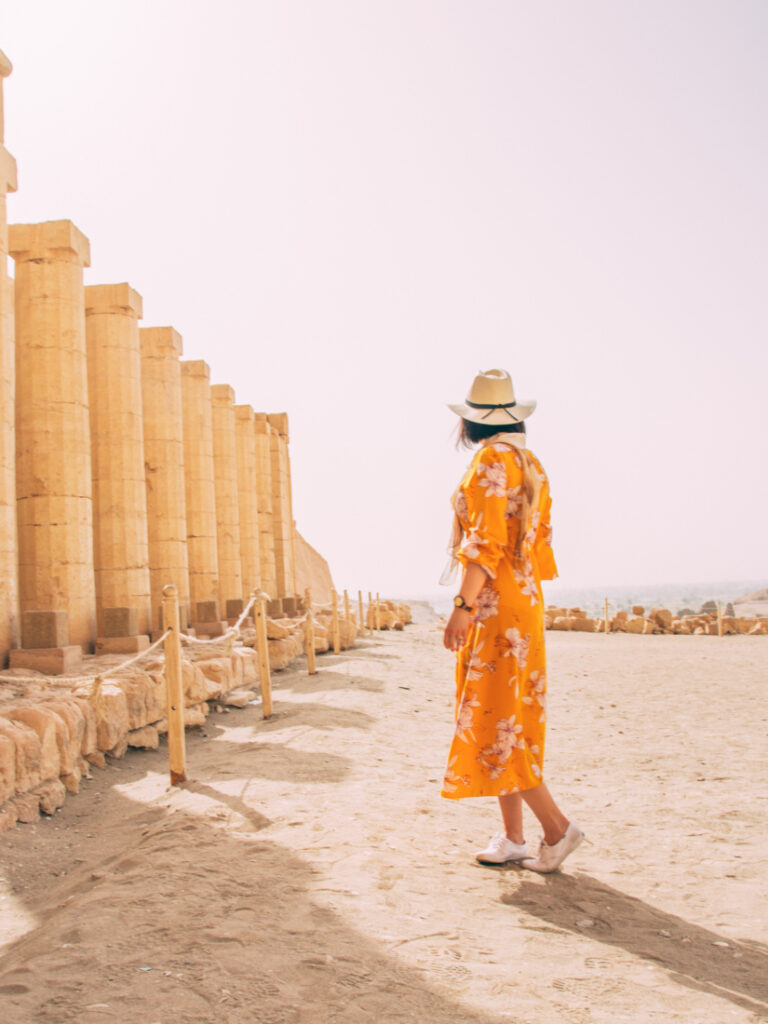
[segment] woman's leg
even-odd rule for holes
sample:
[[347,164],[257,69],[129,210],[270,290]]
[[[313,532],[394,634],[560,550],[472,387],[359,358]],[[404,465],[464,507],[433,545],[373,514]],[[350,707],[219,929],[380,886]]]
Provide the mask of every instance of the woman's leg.
[[544,840],[547,845],[554,845],[563,837],[570,821],[564,816],[555,802],[546,785],[542,783],[537,787],[523,791],[519,796],[525,801],[540,823],[543,830]]
[[498,799],[503,820],[505,832],[508,839],[519,846],[524,842],[523,832],[522,795],[518,792],[499,796]]

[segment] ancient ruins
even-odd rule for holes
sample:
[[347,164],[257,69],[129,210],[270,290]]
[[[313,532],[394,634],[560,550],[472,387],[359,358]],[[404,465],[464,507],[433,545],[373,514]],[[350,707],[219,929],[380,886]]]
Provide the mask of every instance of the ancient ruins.
[[[223,631],[255,588],[270,594],[272,616],[295,612],[304,587],[313,582],[317,601],[330,601],[331,579],[326,565],[297,535],[292,513],[288,418],[284,413],[268,414],[237,404],[233,387],[213,384],[207,363],[183,360],[182,336],[171,326],[142,326],[142,297],[127,282],[83,286],[83,268],[91,266],[91,243],[70,220],[7,226],[6,194],[16,190],[16,163],[3,144],[0,240],[15,264],[15,280],[10,279],[3,259],[0,298],[0,407],[3,416],[0,443],[0,571],[3,583],[0,611],[0,665],[57,672],[74,670],[84,653],[140,651],[159,628],[162,587],[174,583],[180,595],[182,627],[212,636]],[[3,54],[0,72],[6,78],[12,67]]]
[[647,611],[643,606],[633,606],[630,612],[621,610],[603,617],[592,617],[579,607],[569,608],[547,607],[545,615],[545,628],[562,631],[641,634],[708,635],[716,636],[733,635],[768,635],[768,616],[735,616],[730,605],[724,615],[722,608],[718,609],[715,602],[710,602],[715,606],[714,610],[704,608],[698,612],[684,610],[676,615],[668,609],[661,607],[654,607]]
[[[163,656],[163,592],[178,604],[182,707],[180,728],[203,724],[210,712],[259,701],[251,685],[260,681],[264,711],[271,698],[263,680],[304,653],[310,636],[313,653],[350,647],[363,629],[363,604],[339,606],[327,563],[296,531],[292,508],[288,417],[239,404],[230,385],[212,384],[208,363],[183,360],[182,336],[171,326],[142,326],[142,296],[126,282],[84,285],[83,270],[91,265],[90,240],[69,220],[7,226],[6,195],[17,189],[16,163],[5,147],[0,95],[0,516],[0,830],[54,811],[92,767],[133,748],[155,748],[168,728],[169,667]],[[368,598],[369,628],[400,628],[411,617],[408,608]],[[0,51],[0,89],[12,66]],[[313,615],[303,615],[310,586]],[[15,261],[15,279],[8,275],[8,255]]]

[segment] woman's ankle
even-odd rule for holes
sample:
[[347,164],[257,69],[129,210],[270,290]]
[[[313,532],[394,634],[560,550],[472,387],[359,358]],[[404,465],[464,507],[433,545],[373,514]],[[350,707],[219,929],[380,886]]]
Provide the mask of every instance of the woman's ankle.
[[557,826],[545,829],[543,837],[546,845],[551,846],[555,845],[564,837],[570,823],[565,819],[564,824],[558,823]]

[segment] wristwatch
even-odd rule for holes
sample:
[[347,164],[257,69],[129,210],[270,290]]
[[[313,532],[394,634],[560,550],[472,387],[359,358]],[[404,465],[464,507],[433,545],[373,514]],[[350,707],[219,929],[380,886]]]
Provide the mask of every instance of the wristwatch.
[[456,608],[463,609],[470,613],[474,612],[474,607],[469,605],[461,594],[457,594],[453,599],[453,603]]

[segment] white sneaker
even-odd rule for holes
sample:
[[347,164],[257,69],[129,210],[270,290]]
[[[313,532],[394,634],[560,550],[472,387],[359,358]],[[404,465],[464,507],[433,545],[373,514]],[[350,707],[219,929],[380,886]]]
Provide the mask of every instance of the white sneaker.
[[513,842],[503,833],[497,833],[491,839],[486,849],[476,854],[476,860],[482,864],[502,864],[512,861],[518,861],[528,857],[528,851],[526,843],[518,844]]
[[527,869],[542,873],[549,873],[555,871],[570,853],[574,851],[584,838],[584,832],[574,824],[570,822],[564,835],[556,844],[548,845],[542,839],[537,857],[523,860],[522,866]]

